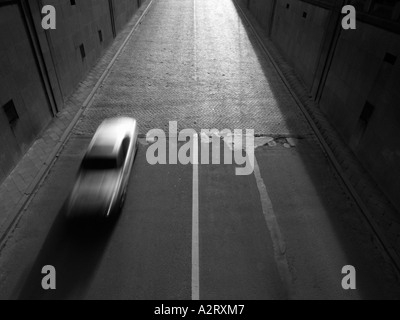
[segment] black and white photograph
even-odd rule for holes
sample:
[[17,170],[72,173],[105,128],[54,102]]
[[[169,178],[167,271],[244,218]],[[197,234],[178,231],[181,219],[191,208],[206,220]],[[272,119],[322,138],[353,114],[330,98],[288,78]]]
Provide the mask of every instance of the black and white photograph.
[[253,317],[264,310],[266,300],[400,300],[400,0],[0,0],[0,300],[103,300],[143,301],[135,304],[144,318]]

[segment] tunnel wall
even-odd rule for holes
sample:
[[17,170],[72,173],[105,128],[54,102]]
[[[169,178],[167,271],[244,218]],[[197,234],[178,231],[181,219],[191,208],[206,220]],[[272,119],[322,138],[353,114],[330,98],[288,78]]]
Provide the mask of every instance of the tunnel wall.
[[314,6],[310,4],[296,0],[290,0],[288,1],[277,1],[274,18],[272,23],[271,38],[283,54],[284,53],[287,60],[294,68],[308,88],[312,88],[315,75],[321,53],[322,47],[327,25],[329,21],[330,11],[324,8]]
[[0,178],[5,177],[9,171],[19,159],[36,136],[51,119],[52,111],[42,82],[40,70],[35,60],[35,53],[30,43],[19,8],[18,4],[12,4],[0,8],[0,104],[1,108],[0,113]]
[[[64,103],[73,92],[79,83],[83,79],[137,10],[141,3],[139,0],[0,0],[0,150],[0,183],[4,180],[38,136],[46,127],[54,116],[63,109]],[[56,10],[56,29],[45,31],[41,26],[42,17],[41,10],[44,5],[53,5]]]
[[[63,97],[66,97],[73,92],[77,84],[84,77],[114,38],[123,28],[138,8],[138,0],[76,0],[75,5],[71,5],[71,1],[53,0],[47,0],[46,4],[53,5],[57,11],[57,29],[46,32],[48,37],[47,44],[43,41],[42,47],[50,47],[50,51],[58,76]],[[45,33],[40,24],[40,19],[35,19],[36,31],[39,34]],[[41,1],[36,1],[36,17],[40,15]],[[82,56],[81,47],[84,51],[84,57]]]
[[122,30],[126,23],[132,16],[136,11],[141,4],[141,0],[113,0],[114,14],[115,18],[116,30],[118,32]]
[[254,16],[260,24],[265,31],[269,34],[270,34],[271,30],[271,24],[273,16],[274,8],[274,1],[267,1],[249,0],[245,0],[248,8],[254,15]]
[[[359,21],[356,32],[342,32],[339,37],[326,82],[321,95],[320,106],[330,121],[354,151],[365,167],[372,175],[384,191],[388,194],[392,201],[400,210],[400,89],[400,66],[398,58],[400,54],[400,35],[387,31]],[[392,62],[393,56],[397,61]]]
[[[381,19],[374,19],[357,10],[357,30],[342,30],[341,25],[340,2],[315,1],[287,0],[241,0],[267,33],[274,44],[293,68],[328,119],[351,148],[364,166],[400,212],[400,150],[400,64],[399,60],[400,48],[400,40],[399,27]],[[272,14],[259,8],[273,8]]]

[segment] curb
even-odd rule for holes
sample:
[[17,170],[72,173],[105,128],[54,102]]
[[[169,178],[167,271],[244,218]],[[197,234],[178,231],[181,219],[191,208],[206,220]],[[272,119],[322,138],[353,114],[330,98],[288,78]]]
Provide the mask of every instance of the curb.
[[0,228],[0,254],[5,246],[10,235],[20,220],[24,211],[26,210],[32,200],[35,193],[47,176],[53,166],[66,143],[67,143],[72,132],[82,115],[92,104],[95,96],[98,90],[104,81],[108,76],[113,66],[121,53],[125,48],[132,36],[147,14],[152,5],[155,0],[150,0],[150,1],[129,33],[100,77],[84,102],[66,129],[55,147],[53,152],[49,155],[44,164],[26,190],[12,212],[7,217],[5,221]]

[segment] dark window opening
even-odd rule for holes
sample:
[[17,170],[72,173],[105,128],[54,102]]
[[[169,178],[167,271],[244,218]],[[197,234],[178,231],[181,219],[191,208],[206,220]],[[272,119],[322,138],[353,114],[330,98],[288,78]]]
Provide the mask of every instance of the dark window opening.
[[76,0],[70,0],[71,6],[75,6],[76,4]]
[[350,145],[354,148],[357,148],[360,143],[362,140],[365,133],[367,129],[368,124],[374,112],[375,107],[370,103],[367,101],[362,111],[356,128],[351,139]]
[[290,4],[286,4],[286,9],[289,9],[290,8]]
[[99,38],[99,40],[102,44],[103,41],[103,37],[102,30],[99,30],[98,32]]
[[14,124],[19,118],[19,116],[14,103],[13,100],[8,101],[3,107],[3,111],[4,110],[6,115],[9,122],[9,124]]
[[360,116],[360,121],[367,125],[375,109],[373,105],[367,101]]
[[119,168],[121,164],[118,158],[116,157],[93,157],[87,156],[87,158],[86,156],[82,162],[81,167],[81,168],[85,170],[96,170],[94,171],[101,170],[113,170]]
[[129,138],[125,138],[122,143],[122,158],[123,160],[121,161],[125,162],[126,157],[128,153],[130,144],[130,140]]
[[394,65],[396,63],[397,57],[395,55],[388,53],[386,53],[384,58],[384,62],[386,62],[392,65]]
[[307,12],[303,12],[303,13],[302,17],[305,18],[307,18]]
[[80,48],[80,51],[82,59],[84,59],[86,56],[84,44],[81,44],[79,48]]

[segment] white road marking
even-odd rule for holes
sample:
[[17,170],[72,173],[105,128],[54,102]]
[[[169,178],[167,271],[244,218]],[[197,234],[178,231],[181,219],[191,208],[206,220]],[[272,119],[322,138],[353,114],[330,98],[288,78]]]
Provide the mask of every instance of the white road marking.
[[[193,175],[192,190],[193,194],[192,203],[192,300],[200,300],[199,265],[199,194],[198,151],[198,136],[196,133],[193,137],[194,148],[193,151]],[[197,71],[197,36],[196,13],[196,0],[193,0],[193,16],[194,24],[193,28],[194,32],[193,36],[194,42],[194,80],[198,82]]]
[[193,185],[192,189],[193,194],[192,201],[192,300],[200,300],[199,268],[199,180],[198,147],[198,136],[196,133],[193,138],[194,147],[193,150]]
[[263,213],[267,224],[267,226],[270,232],[273,244],[275,261],[280,275],[280,277],[285,286],[289,299],[293,297],[292,286],[292,277],[289,269],[288,264],[286,257],[286,245],[283,237],[280,230],[279,226],[273,207],[271,200],[269,196],[263,179],[261,175],[258,163],[256,157],[254,157],[254,173],[256,180],[257,185],[260,195]]

